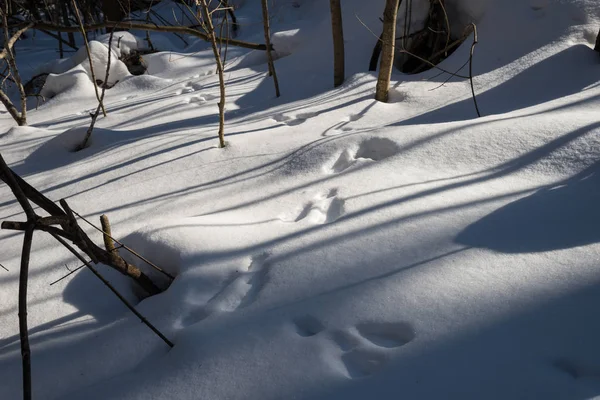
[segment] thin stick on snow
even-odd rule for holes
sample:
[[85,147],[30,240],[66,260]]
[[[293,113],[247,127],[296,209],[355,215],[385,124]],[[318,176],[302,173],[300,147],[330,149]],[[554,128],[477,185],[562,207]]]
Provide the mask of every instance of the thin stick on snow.
[[123,248],[129,252],[133,255],[146,263],[155,269],[173,280],[176,278],[156,265],[121,242],[112,236],[110,232],[106,232],[92,223],[87,219],[75,211],[71,210],[74,214],[85,222],[92,227],[118,244],[119,244],[119,248]]
[[9,272],[9,270],[4,266],[0,263],[0,267],[6,271]]
[[131,311],[147,326],[169,346],[174,348],[174,344],[167,338],[139,312],[116,290],[113,285],[109,282],[87,261],[71,246],[61,237],[52,233],[50,234],[74,255],[89,268],[92,273],[106,285],[119,299],[127,308]]
[[473,99],[476,110],[478,117],[481,117],[476,97],[473,81],[472,64],[474,53],[474,49],[478,41],[477,28],[475,24],[471,23],[473,30],[473,42],[471,46],[470,52],[469,69],[469,76]]
[[[75,15],[76,16],[86,49],[88,57],[90,69],[90,73],[92,78],[92,82],[94,86],[96,97],[102,110],[103,116],[107,117],[106,116],[106,111],[102,102],[98,88],[96,83],[96,79],[93,66],[92,54],[91,53],[85,29],[75,0],[71,0]],[[87,140],[86,141],[83,143],[87,143]],[[87,138],[87,133],[85,137]]]
[[49,286],[51,286],[63,280],[82,269],[82,268],[86,267],[86,264],[85,264],[78,266],[78,267],[71,271],[67,274],[56,280],[50,283]]
[[[63,280],[82,269],[86,267],[86,264],[83,264],[74,269],[69,271],[69,273],[54,281],[49,284],[49,286],[51,286]],[[117,246],[116,249],[123,247],[121,246]],[[89,260],[88,262],[90,263],[93,261]]]

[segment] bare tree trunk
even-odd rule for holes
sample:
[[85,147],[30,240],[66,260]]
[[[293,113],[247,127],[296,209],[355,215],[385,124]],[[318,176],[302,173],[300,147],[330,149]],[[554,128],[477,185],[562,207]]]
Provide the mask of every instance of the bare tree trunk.
[[211,43],[217,67],[217,71],[219,76],[220,96],[220,100],[218,104],[219,110],[219,130],[218,134],[219,138],[219,147],[223,148],[225,147],[224,132],[224,118],[225,96],[225,84],[224,79],[223,66],[219,51],[211,14],[208,7],[206,0],[200,0],[204,16],[206,32]]
[[270,24],[269,17],[267,0],[262,0],[262,9],[264,29],[265,41],[267,48],[267,55],[269,71],[269,76],[273,76],[274,85],[275,87],[276,97],[280,97],[280,93],[278,81],[271,50],[270,35]]
[[383,16],[382,51],[379,74],[376,89],[375,100],[383,102],[388,102],[389,88],[394,61],[397,13],[401,0],[387,0]]
[[19,284],[18,309],[20,338],[21,346],[23,383],[23,400],[30,400],[32,397],[31,370],[31,354],[28,333],[27,310],[27,298],[28,280],[29,262],[34,229],[34,222],[32,222],[25,232],[21,260]]
[[[60,1],[61,10],[63,23],[66,27],[70,25],[68,14],[67,2],[65,1]],[[73,32],[68,32],[68,41],[71,47],[75,47],[76,45],[74,36]]]
[[[90,71],[91,76],[95,91],[96,97],[98,101],[104,117],[106,117],[106,111],[98,89],[96,78],[93,66],[92,54],[91,53],[86,33],[76,2],[76,0],[72,0],[72,5],[80,28],[84,43],[86,48],[89,61]],[[111,50],[109,48],[109,53]]]
[[334,87],[337,87],[343,84],[345,77],[345,55],[343,31],[343,27],[341,7],[340,0],[330,0],[330,4],[332,27],[334,59]]
[[600,52],[600,30],[596,39],[596,42],[594,50]]

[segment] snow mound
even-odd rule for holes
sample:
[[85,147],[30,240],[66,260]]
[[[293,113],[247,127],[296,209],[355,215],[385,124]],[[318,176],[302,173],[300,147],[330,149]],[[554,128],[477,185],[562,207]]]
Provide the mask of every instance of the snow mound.
[[[126,31],[115,31],[113,37],[111,47],[114,53],[119,57],[130,54],[131,51],[148,48],[144,40]],[[96,38],[95,41],[101,43],[107,47],[110,40],[110,34],[104,34]]]
[[294,29],[292,30],[277,32],[273,34],[271,40],[274,51],[274,55],[278,58],[288,56],[298,51],[306,42],[304,35],[300,29]]
[[[40,94],[46,98],[51,98],[59,94],[75,91],[79,94],[95,94],[93,84],[85,85],[79,74],[83,70],[91,84],[92,76],[86,48],[82,46],[73,56],[67,59],[59,60],[49,63],[39,69],[39,73],[50,73]],[[128,32],[116,32],[111,47],[111,55],[109,75],[107,83],[109,87],[131,76],[125,64],[118,58],[140,48],[140,39]],[[97,81],[105,81],[109,52],[108,44],[110,35],[102,35],[96,40],[90,41],[89,45],[92,62],[92,67]]]
[[88,70],[82,65],[78,65],[65,73],[57,74],[50,74],[47,78],[46,82],[40,93],[40,95],[49,100],[45,104],[56,103],[60,103],[63,99],[82,98],[87,98],[95,96],[94,85],[90,79]]
[[[99,80],[104,81],[105,76],[108,63],[108,45],[97,41],[90,41],[89,44],[93,67],[96,79]],[[128,70],[124,63],[118,59],[120,54],[114,50],[115,46],[114,39],[113,42],[110,68],[108,82],[110,86],[130,75]],[[81,47],[73,57],[73,62],[76,64],[82,65],[90,77],[91,79],[91,72],[86,49]],[[130,49],[125,45],[123,46],[127,49]]]

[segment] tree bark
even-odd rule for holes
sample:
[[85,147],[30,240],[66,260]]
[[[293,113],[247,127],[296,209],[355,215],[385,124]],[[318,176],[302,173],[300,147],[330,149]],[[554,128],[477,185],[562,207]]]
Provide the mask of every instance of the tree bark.
[[383,16],[382,51],[379,74],[376,89],[375,100],[383,102],[388,102],[389,87],[394,61],[397,13],[401,0],[387,0]]
[[334,61],[334,87],[337,87],[343,84],[345,77],[345,53],[344,44],[343,27],[342,14],[340,0],[330,0],[330,6],[332,26]]
[[594,50],[595,50],[599,52],[600,52],[600,30],[596,39],[596,42]]
[[262,0],[262,9],[265,41],[267,48],[267,55],[269,72],[269,76],[273,77],[274,86],[275,86],[276,97],[280,97],[280,93],[278,81],[276,72],[271,51],[270,34],[270,24],[269,17],[267,0]]

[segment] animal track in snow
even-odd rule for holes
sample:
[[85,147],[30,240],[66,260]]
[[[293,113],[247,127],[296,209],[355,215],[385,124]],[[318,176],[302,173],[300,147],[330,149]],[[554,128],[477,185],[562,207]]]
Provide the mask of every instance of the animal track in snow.
[[398,348],[410,342],[415,338],[415,333],[411,325],[405,322],[400,322],[396,323],[366,323],[357,325],[356,329],[358,336],[346,331],[338,331],[333,334],[332,339],[339,347],[343,354],[340,358],[347,376],[352,379],[367,377],[381,370],[386,364],[389,357],[387,353],[390,349]]
[[236,310],[247,306],[253,303],[266,283],[269,267],[267,260],[270,254],[265,252],[259,255],[252,257],[249,265],[241,270],[236,272],[222,288],[203,306],[199,309],[191,313],[183,321],[183,325],[185,326],[199,322],[216,312],[232,312]]
[[202,96],[198,95],[193,95],[185,100],[184,103],[187,104],[202,104],[206,102],[206,98]]
[[220,98],[220,95],[210,94],[206,94],[202,96],[208,101]]
[[338,197],[338,192],[335,188],[326,192],[320,193],[315,196],[312,201],[307,202],[298,212],[295,217],[288,217],[280,218],[285,222],[298,222],[306,219],[315,224],[321,224],[332,223],[341,217],[345,211],[345,200]]
[[187,82],[183,88],[179,89],[174,93],[177,95],[185,94],[187,93],[191,93],[201,89],[203,87],[202,85],[198,83],[194,83],[190,81],[191,82]]
[[365,116],[361,114],[352,114],[348,116],[345,118],[341,120],[344,122],[352,122],[357,121],[363,118]]
[[320,114],[316,112],[307,112],[305,113],[301,113],[294,116],[287,116],[283,114],[276,114],[271,118],[277,122],[283,123],[288,126],[294,126],[299,125],[307,121],[308,119],[313,118]]
[[352,379],[367,377],[374,374],[384,367],[387,362],[387,358],[385,354],[375,351],[360,349],[354,349],[342,355],[341,359],[347,372],[348,377]]
[[368,323],[356,325],[356,328],[360,335],[367,340],[377,346],[387,348],[393,348],[402,346],[412,341],[415,337],[414,331],[411,325],[405,322],[399,322],[397,323]]
[[600,380],[600,368],[596,365],[592,365],[568,359],[562,358],[553,362],[554,366],[563,372],[569,375],[574,379],[588,379]]
[[326,167],[325,170],[330,173],[339,173],[347,169],[360,162],[371,161],[379,161],[395,155],[399,153],[400,147],[390,139],[378,137],[372,137],[361,142],[356,150],[352,149],[346,149],[340,154],[331,167]]
[[[391,356],[390,351],[401,347],[409,343],[416,337],[413,327],[407,322],[386,322],[382,323],[361,323],[350,329],[336,330],[324,336],[321,340],[329,340],[337,346],[338,350],[328,358],[333,362],[334,368],[340,370],[350,379],[364,378],[372,375],[384,368]],[[309,338],[317,335],[326,330],[324,324],[312,315],[304,315],[292,319],[297,334],[302,337]]]
[[310,337],[315,335],[319,333],[325,329],[325,327],[319,320],[314,317],[310,315],[304,315],[293,319],[294,324],[296,328],[296,332],[303,337]]

